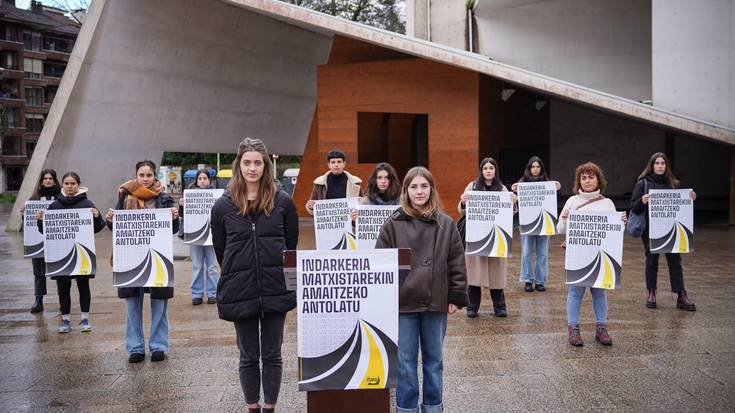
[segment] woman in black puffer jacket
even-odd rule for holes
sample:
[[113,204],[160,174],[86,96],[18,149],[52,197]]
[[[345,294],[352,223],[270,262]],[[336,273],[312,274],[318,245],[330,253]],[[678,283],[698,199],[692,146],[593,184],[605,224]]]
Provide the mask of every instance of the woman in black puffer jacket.
[[[656,292],[659,254],[651,254],[649,242],[648,204],[649,198],[649,190],[654,189],[679,189],[679,182],[671,171],[669,161],[664,153],[659,152],[653,154],[640,176],[632,192],[631,202],[632,206],[631,212],[635,214],[645,213],[646,227],[642,235],[642,240],[646,259],[645,272],[647,293],[646,307],[651,308],[656,308]],[[695,311],[697,306],[690,300],[684,287],[683,274],[680,254],[668,253],[665,256],[669,268],[670,282],[672,291],[677,294],[677,308],[689,311]],[[693,190],[690,194],[692,200],[696,200],[696,194]]]
[[260,412],[261,357],[263,362],[262,379],[264,402],[262,412],[273,412],[280,388],[282,372],[281,346],[286,313],[297,306],[295,292],[286,290],[283,268],[283,251],[295,249],[298,241],[298,217],[294,203],[285,192],[277,190],[274,184],[274,170],[265,146],[260,139],[247,138],[240,143],[237,156],[233,163],[233,177],[224,195],[216,201],[211,213],[213,244],[221,270],[217,291],[217,302],[220,319],[234,322],[240,356],[240,381],[250,412]]

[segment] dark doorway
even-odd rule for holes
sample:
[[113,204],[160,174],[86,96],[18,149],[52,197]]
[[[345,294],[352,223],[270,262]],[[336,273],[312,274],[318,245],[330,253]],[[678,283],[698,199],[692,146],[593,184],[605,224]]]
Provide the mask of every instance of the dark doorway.
[[371,163],[388,162],[394,167],[401,178],[412,167],[418,165],[428,167],[429,152],[428,137],[428,114],[391,113],[379,112],[358,112],[358,163]]

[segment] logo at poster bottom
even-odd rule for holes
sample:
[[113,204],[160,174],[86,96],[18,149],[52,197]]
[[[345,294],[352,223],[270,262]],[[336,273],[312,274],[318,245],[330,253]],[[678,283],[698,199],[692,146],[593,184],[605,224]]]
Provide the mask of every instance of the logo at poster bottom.
[[579,269],[566,271],[566,284],[589,287],[609,289],[620,288],[621,265],[604,251],[600,251],[592,262],[584,267]]
[[43,240],[39,243],[34,245],[24,247],[24,258],[43,258],[44,246]]
[[357,250],[357,243],[355,235],[347,231],[345,231],[342,237],[338,243],[331,250]]
[[173,284],[173,263],[162,254],[153,249],[150,249],[141,263],[131,270],[113,273],[115,287],[167,287]]
[[510,252],[511,240],[510,235],[497,225],[494,225],[491,229],[490,233],[484,238],[478,241],[467,241],[466,253],[469,255],[490,256],[497,257],[507,257]]
[[556,235],[556,226],[558,222],[558,218],[554,216],[546,210],[542,210],[537,217],[530,224],[522,224],[520,227],[521,234],[526,235],[530,234],[535,235]]
[[184,242],[192,244],[203,244],[208,238],[211,231],[210,222],[209,218],[204,225],[200,228],[191,233],[184,232]]
[[90,249],[79,243],[75,243],[68,254],[63,258],[57,261],[50,262],[46,262],[46,276],[52,276],[81,275],[90,275],[96,273],[96,259],[95,255]]
[[660,238],[650,239],[650,252],[654,254],[663,253],[689,253],[692,249],[693,234],[689,229],[679,222],[676,222],[672,228],[667,234]]
[[[355,389],[375,389],[394,388],[397,383],[397,345],[385,334],[373,325],[363,320],[358,320],[350,337],[338,348],[332,352],[319,357],[307,358],[303,357],[299,358],[299,391],[305,391]],[[362,347],[366,347],[369,351],[364,351]]]

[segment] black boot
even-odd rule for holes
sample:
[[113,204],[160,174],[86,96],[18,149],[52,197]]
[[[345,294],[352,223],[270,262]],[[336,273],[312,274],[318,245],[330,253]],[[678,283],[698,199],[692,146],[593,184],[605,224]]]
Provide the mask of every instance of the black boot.
[[477,318],[479,309],[481,302],[481,287],[475,286],[468,286],[468,293],[469,305],[468,303],[466,314],[468,318]]
[[30,310],[30,313],[38,313],[43,311],[44,310],[43,303],[43,296],[36,296],[35,301],[33,305]]
[[682,291],[678,293],[677,304],[677,308],[682,309],[686,311],[696,311],[696,307],[694,303],[688,298],[686,291]]
[[507,317],[507,311],[505,303],[504,294],[504,289],[491,289],[490,292],[491,298],[493,302],[493,306],[496,317]]

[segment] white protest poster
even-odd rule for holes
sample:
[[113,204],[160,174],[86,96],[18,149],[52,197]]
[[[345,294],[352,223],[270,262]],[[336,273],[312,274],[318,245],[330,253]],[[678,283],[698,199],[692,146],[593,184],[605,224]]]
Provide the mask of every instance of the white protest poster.
[[26,202],[24,208],[24,225],[23,229],[24,251],[24,258],[44,258],[44,237],[42,233],[38,228],[36,216],[38,211],[45,211],[53,201],[49,200],[35,200]]
[[566,276],[566,284],[575,286],[613,289],[621,287],[621,278],[623,243],[625,227],[620,212],[600,212],[570,211],[567,223],[565,264]]
[[212,242],[210,222],[211,210],[216,200],[224,194],[224,189],[186,189],[183,196],[184,202],[184,242],[191,245],[200,245],[211,246]]
[[556,229],[558,220],[557,211],[557,199],[556,182],[550,181],[542,182],[524,182],[518,183],[517,190],[518,194],[520,235],[536,235],[549,236],[557,234]]
[[358,198],[338,198],[340,199],[316,200],[313,207],[314,224],[317,250],[357,250],[357,243],[352,228],[351,213],[352,209],[356,208],[358,203]]
[[166,287],[173,286],[174,276],[173,253],[172,216],[171,210],[167,208],[158,209],[126,210],[115,210],[113,218],[113,283],[115,287]]
[[650,250],[651,254],[675,253],[679,254],[693,252],[693,202],[690,196],[692,189],[664,190],[653,190],[649,190],[649,228]]
[[373,250],[359,250],[348,253],[341,251],[296,251],[297,291],[297,310],[299,391],[394,388],[397,383],[397,371],[399,256],[397,249],[377,249]]
[[46,264],[46,276],[68,276],[91,275],[96,274],[96,263],[93,218],[91,209],[78,209],[46,210],[44,214],[43,227],[44,235],[44,256]]
[[374,249],[381,229],[383,224],[399,207],[398,205],[385,206],[381,205],[359,205],[357,208],[357,217],[355,223],[355,234],[357,239],[358,249]]
[[491,257],[511,257],[511,244],[513,228],[513,205],[511,199],[511,193],[506,191],[468,191],[468,200],[466,204],[466,254]]

